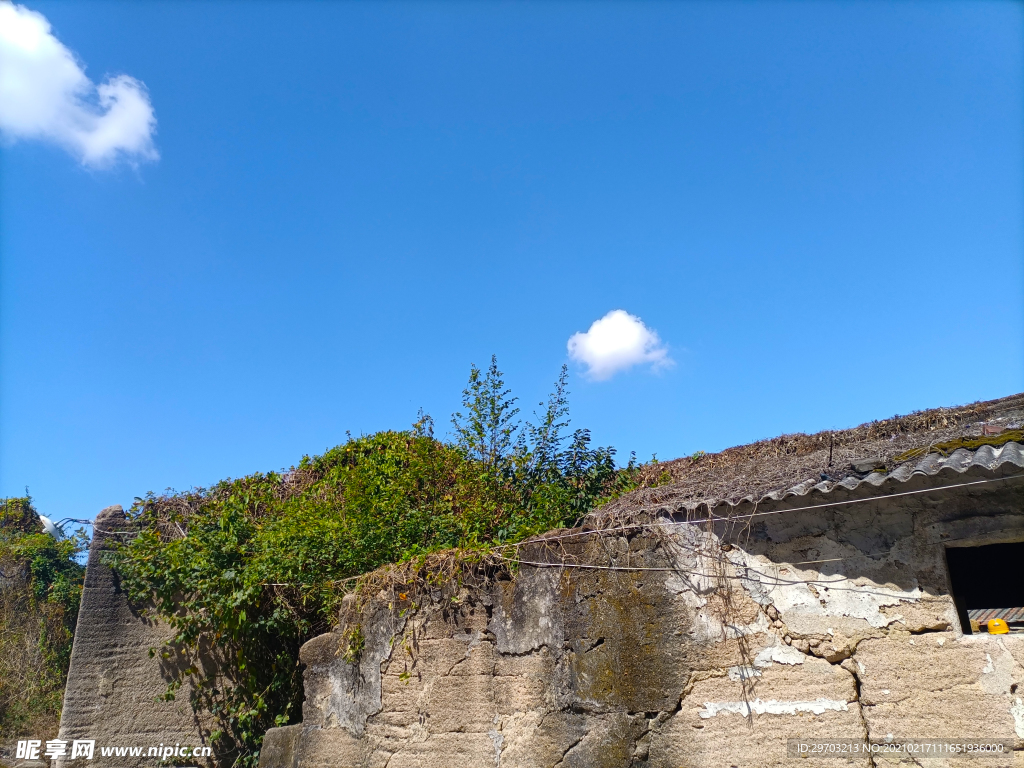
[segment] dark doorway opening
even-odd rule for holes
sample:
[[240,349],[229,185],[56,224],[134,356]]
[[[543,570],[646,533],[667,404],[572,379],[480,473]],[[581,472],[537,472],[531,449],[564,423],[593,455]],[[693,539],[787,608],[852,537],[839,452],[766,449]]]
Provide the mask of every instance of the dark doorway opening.
[[[985,630],[985,622],[993,618],[1003,618],[1012,632],[1024,632],[1024,542],[970,547],[946,548],[946,557],[954,600],[963,633],[970,634]],[[972,631],[972,618],[976,628]]]

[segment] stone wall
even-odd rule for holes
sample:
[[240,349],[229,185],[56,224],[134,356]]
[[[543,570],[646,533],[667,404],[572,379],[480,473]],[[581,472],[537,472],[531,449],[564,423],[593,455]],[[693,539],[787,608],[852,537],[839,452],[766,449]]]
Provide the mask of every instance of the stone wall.
[[[95,519],[83,593],[65,693],[59,736],[70,744],[75,738],[96,740],[96,751],[93,761],[55,759],[54,766],[100,764],[107,766],[154,765],[156,760],[144,757],[150,746],[177,744],[195,746],[206,743],[205,730],[192,712],[187,689],[180,691],[173,701],[162,701],[170,679],[159,651],[173,634],[167,626],[145,618],[130,606],[114,572],[102,562],[102,555],[119,537],[130,534],[122,507],[114,506],[102,510]],[[144,746],[142,757],[103,757],[98,753],[101,746],[123,747]],[[200,760],[189,763],[198,766],[206,761]]]
[[[760,508],[756,517],[714,525],[660,524],[608,534],[559,537],[521,549],[520,559],[546,565],[521,565],[515,577],[448,592],[441,589],[418,595],[385,592],[336,632],[313,639],[302,648],[306,690],[302,724],[269,731],[261,757],[261,768],[434,767],[560,768],[717,766],[758,768],[798,763],[786,755],[787,738],[995,738],[1012,740],[1016,753],[993,761],[929,760],[926,765],[1012,766],[1024,749],[1024,663],[1024,635],[962,635],[951,595],[944,548],[1024,540],[1024,491],[1018,479],[1004,483],[944,489],[804,512],[781,503]],[[805,760],[800,765],[884,765],[896,762],[881,758]],[[365,644],[354,664],[345,662],[357,626]]]

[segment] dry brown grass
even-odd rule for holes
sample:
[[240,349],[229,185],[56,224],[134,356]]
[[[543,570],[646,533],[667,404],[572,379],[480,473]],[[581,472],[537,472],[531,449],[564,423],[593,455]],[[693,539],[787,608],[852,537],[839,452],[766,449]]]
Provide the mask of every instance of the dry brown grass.
[[411,610],[428,602],[449,604],[456,602],[463,587],[485,587],[496,579],[509,578],[514,567],[507,559],[509,547],[498,547],[491,550],[472,550],[455,549],[439,551],[407,561],[388,565],[360,575],[338,586],[349,595],[341,603],[339,625],[356,624],[369,603],[387,604],[396,612]]
[[42,651],[41,636],[47,626],[57,618],[46,613],[60,610],[59,606],[33,605],[28,592],[28,582],[25,563],[0,562],[0,571],[4,576],[0,590],[0,738],[6,739],[28,735],[39,739],[56,738],[59,721],[59,706],[53,706],[63,691],[54,691],[52,673],[48,668]]

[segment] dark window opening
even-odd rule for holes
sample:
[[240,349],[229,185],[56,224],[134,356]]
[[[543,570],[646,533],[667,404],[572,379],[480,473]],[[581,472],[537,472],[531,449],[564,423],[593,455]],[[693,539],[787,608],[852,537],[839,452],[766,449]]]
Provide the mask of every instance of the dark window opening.
[[987,621],[1000,618],[1006,622],[1011,633],[1024,633],[1024,542],[970,547],[946,548],[946,557],[954,600],[962,630],[966,635],[987,631]]

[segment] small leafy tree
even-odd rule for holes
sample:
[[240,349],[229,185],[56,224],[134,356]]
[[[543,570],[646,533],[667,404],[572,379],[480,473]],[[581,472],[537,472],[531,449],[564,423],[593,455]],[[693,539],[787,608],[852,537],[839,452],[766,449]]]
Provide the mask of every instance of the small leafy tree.
[[489,491],[493,519],[488,539],[502,542],[552,528],[573,525],[595,506],[615,476],[614,449],[607,447],[591,447],[591,431],[578,428],[567,440],[564,432],[570,425],[568,398],[568,367],[563,365],[554,386],[535,423],[514,421],[519,411],[494,357],[485,373],[472,365],[468,384],[463,393],[463,411],[452,416],[458,445],[468,458],[476,460],[485,470],[483,477]]
[[520,442],[520,452],[527,452],[531,458],[529,464],[531,473],[536,479],[551,480],[560,473],[559,461],[563,439],[562,430],[569,426],[568,389],[568,368],[563,364],[553,392],[549,397],[543,415],[537,425],[528,424],[524,433],[525,440]]
[[502,372],[498,369],[496,357],[492,355],[491,361],[486,372],[482,372],[476,365],[472,365],[468,384],[463,392],[462,403],[466,413],[456,412],[452,418],[457,438],[457,444],[471,460],[475,460],[489,470],[499,472],[503,470],[515,443],[520,424],[515,419],[520,410],[515,406],[517,400],[505,386]]

